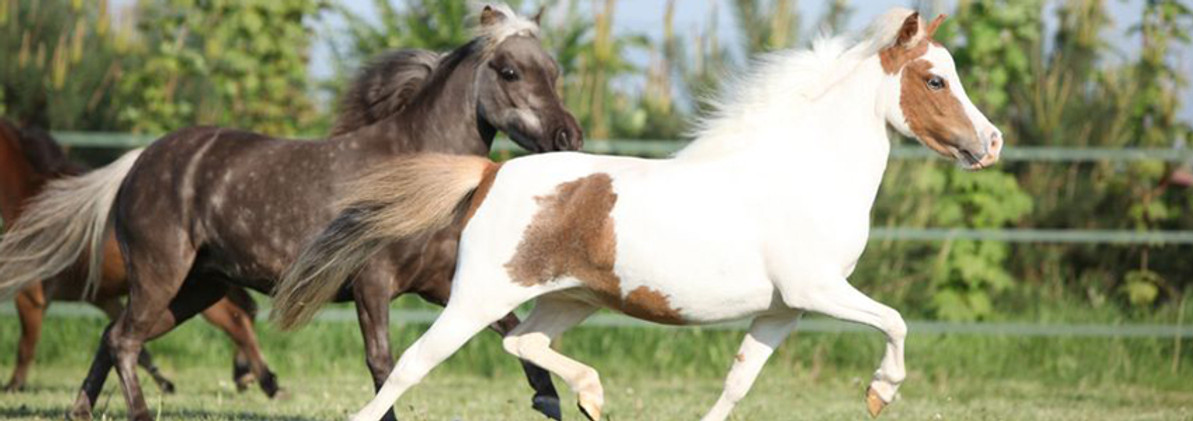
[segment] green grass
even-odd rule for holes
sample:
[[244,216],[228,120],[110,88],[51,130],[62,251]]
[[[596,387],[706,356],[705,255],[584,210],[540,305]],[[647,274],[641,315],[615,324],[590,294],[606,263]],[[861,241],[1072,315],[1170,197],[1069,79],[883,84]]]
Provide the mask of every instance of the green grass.
[[[921,334],[910,332],[907,353],[908,378],[898,400],[880,419],[1151,420],[1193,419],[1193,346],[1183,344],[1177,372],[1172,370],[1174,344],[1172,338],[1059,338]],[[360,333],[355,323],[318,322],[296,333],[281,333],[262,323],[260,334],[266,353],[288,397],[270,402],[258,391],[237,395],[230,378],[232,345],[214,328],[200,322],[190,323],[150,345],[160,367],[178,384],[179,393],[165,397],[142,375],[150,407],[167,419],[339,419],[362,406],[373,395],[364,367]],[[715,400],[743,332],[697,329],[646,329],[632,328],[578,328],[563,336],[562,351],[599,369],[606,392],[606,415],[609,420],[696,420]],[[882,353],[882,338],[876,333],[857,333],[797,333],[776,352],[754,388],[735,413],[737,420],[804,419],[864,419],[862,392]],[[536,419],[529,408],[530,392],[515,361],[501,351],[497,335],[484,332],[398,402],[402,420],[510,420]],[[0,395],[0,418],[59,419],[73,398],[96,345],[104,321],[96,319],[49,318],[27,392]],[[17,326],[13,317],[0,317],[0,367],[6,377],[12,365]],[[123,419],[124,406],[116,377],[111,377],[97,407],[97,416]],[[401,325],[392,330],[395,349],[401,351],[426,327]],[[565,418],[580,419],[569,390],[556,380],[565,398]]]

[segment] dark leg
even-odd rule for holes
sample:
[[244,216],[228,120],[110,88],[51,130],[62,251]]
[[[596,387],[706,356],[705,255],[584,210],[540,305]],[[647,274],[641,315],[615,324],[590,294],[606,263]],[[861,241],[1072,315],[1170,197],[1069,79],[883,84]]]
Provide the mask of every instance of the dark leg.
[[[392,276],[387,276],[380,271],[366,269],[358,277],[353,286],[353,292],[360,326],[365,343],[366,362],[373,379],[376,392],[381,388],[394,366],[393,356],[390,351],[389,322],[389,304],[394,293],[391,281]],[[391,408],[382,419],[386,421],[394,421],[396,417]]]
[[[142,349],[137,361],[139,366],[145,369],[149,373],[162,392],[168,394],[173,394],[175,391],[175,386],[168,378],[163,375],[157,366],[153,363],[152,358],[148,350]],[[97,303],[92,303],[105,312],[110,321],[115,321],[123,310],[123,306],[118,299],[113,298]]]
[[259,346],[253,325],[253,321],[249,312],[243,310],[228,299],[224,298],[202,312],[203,316],[207,321],[223,330],[232,340],[238,349],[234,363],[234,377],[238,390],[244,390],[254,377],[258,380],[262,389],[266,395],[272,398],[276,395],[279,389],[274,373],[269,370]]
[[40,335],[45,310],[48,304],[44,296],[44,292],[41,283],[37,283],[32,286],[20,292],[15,300],[21,327],[21,331],[18,344],[16,366],[8,383],[4,389],[10,392],[20,390],[25,384],[28,371],[35,357],[35,351]]
[[108,345],[111,330],[115,321],[103,330],[96,355],[70,412],[67,418],[77,420],[91,420],[92,409],[113,365],[111,351]]
[[[144,342],[161,336],[213,304],[223,297],[227,288],[225,283],[211,277],[189,276],[177,293],[169,303],[167,312],[138,311],[132,301],[113,331],[110,343],[113,349],[117,371],[124,385],[125,397],[129,405],[129,418],[136,421],[152,419],[139,387],[134,365]],[[156,317],[141,316],[155,313]]]
[[[532,407],[544,415],[555,420],[562,420],[560,401],[556,390],[553,385],[549,372],[535,365],[520,359],[521,364],[530,385],[536,392],[532,400]],[[420,292],[420,296],[427,301],[442,306],[446,304],[447,298],[450,293],[450,282],[438,282],[436,287]],[[517,316],[511,313],[490,325],[490,329],[498,333],[503,337],[515,328],[519,323]]]

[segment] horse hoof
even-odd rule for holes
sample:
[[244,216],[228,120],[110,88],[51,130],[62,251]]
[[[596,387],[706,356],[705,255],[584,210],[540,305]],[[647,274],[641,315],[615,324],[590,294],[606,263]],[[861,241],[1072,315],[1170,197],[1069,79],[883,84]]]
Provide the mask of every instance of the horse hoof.
[[591,421],[599,421],[601,418],[601,409],[599,406],[587,401],[582,397],[580,397],[578,403],[580,411]]
[[162,380],[159,384],[160,389],[164,394],[171,395],[175,393],[175,387],[173,383],[168,380]]
[[562,420],[562,413],[559,398],[554,396],[534,396],[531,407],[551,419],[558,421]]
[[268,398],[274,399],[280,390],[276,376],[273,372],[267,371],[264,376],[260,379],[259,383],[262,390]]
[[13,393],[18,392],[24,389],[24,384],[20,383],[13,382],[8,384],[4,387],[3,391],[7,393]]
[[71,420],[76,420],[89,421],[92,419],[91,408],[91,404],[89,399],[84,392],[80,392],[79,396],[69,412],[66,415],[66,419]]
[[875,418],[879,415],[886,405],[886,404],[877,393],[872,388],[868,388],[866,396],[867,409],[871,417]]

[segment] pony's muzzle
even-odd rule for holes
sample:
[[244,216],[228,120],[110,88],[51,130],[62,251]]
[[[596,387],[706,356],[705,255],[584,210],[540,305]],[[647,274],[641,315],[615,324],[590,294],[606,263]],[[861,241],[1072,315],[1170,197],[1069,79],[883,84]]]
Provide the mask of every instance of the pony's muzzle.
[[579,126],[573,117],[569,114],[564,125],[555,131],[552,136],[554,148],[559,151],[565,151],[580,150],[583,145],[583,133]]

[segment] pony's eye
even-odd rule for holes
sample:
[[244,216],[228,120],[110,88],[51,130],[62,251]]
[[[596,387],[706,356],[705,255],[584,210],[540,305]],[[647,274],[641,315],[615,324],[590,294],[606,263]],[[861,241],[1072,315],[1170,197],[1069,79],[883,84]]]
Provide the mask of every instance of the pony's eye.
[[503,67],[499,72],[500,76],[506,81],[510,81],[510,82],[518,80],[518,75],[513,69],[508,67]]
[[932,90],[942,90],[945,86],[945,81],[939,76],[931,76],[927,81],[927,86]]

